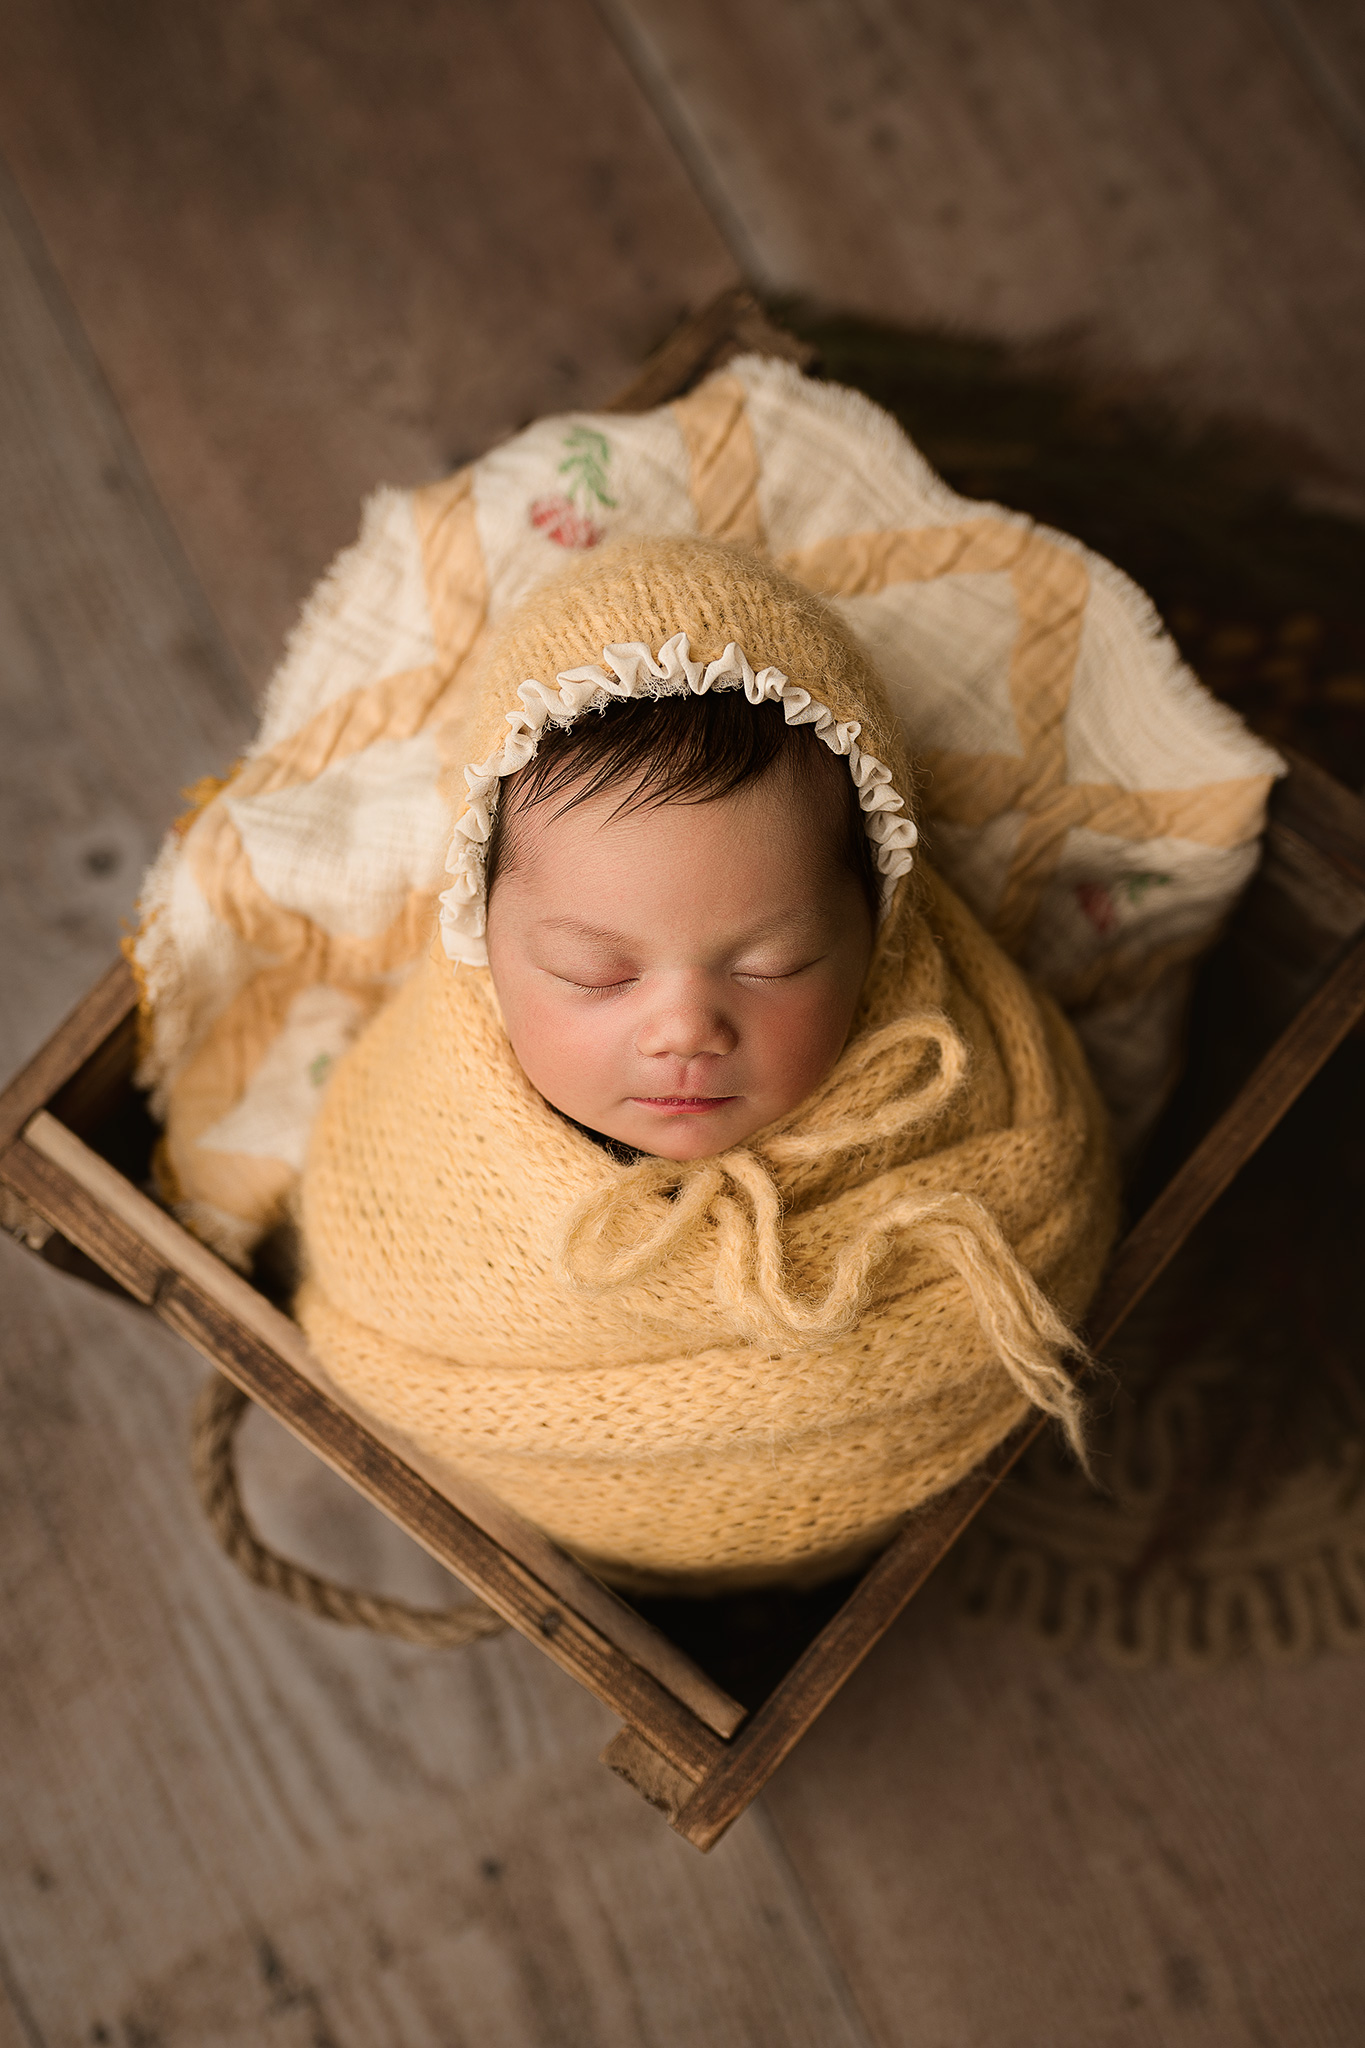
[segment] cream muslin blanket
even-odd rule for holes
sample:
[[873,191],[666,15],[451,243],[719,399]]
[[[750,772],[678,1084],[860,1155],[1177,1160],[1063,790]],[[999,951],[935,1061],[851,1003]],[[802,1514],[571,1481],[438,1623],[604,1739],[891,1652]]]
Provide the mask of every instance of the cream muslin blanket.
[[1188,674],[1140,591],[1094,553],[1013,513],[958,497],[936,477],[891,418],[857,394],[805,378],[787,364],[747,356],[676,403],[639,416],[578,415],[542,420],[449,479],[414,492],[382,491],[368,505],[363,531],[310,601],[268,695],[259,737],[246,759],[168,841],[144,888],[135,957],[146,995],[144,1082],[165,1125],[164,1184],[181,1217],[237,1265],[288,1207],[329,1068],[426,948],[462,781],[473,679],[487,634],[564,563],[629,533],[712,534],[758,548],[829,599],[878,665],[909,748],[926,771],[921,816],[934,864],[1002,946],[1073,1019],[1124,1146],[1138,1141],[1173,1077],[1189,965],[1214,936],[1255,864],[1268,787],[1282,764]]

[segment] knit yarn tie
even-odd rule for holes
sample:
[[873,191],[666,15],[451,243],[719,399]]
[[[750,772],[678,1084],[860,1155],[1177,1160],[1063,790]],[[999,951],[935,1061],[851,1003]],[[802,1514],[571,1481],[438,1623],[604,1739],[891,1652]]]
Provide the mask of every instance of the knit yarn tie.
[[[782,1231],[783,1197],[761,1153],[774,1165],[871,1145],[931,1119],[958,1090],[966,1070],[966,1050],[951,1023],[938,1012],[921,1011],[864,1037],[839,1063],[829,1082],[804,1107],[802,1133],[774,1129],[757,1144],[687,1164],[645,1157],[575,1206],[567,1219],[558,1262],[562,1277],[587,1294],[640,1286],[709,1234],[714,1250],[714,1293],[755,1346],[770,1350],[818,1348],[846,1336],[864,1315],[897,1242],[912,1235],[917,1248],[947,1264],[964,1282],[977,1320],[1008,1375],[1030,1402],[1059,1420],[1084,1465],[1080,1400],[1063,1355],[1085,1356],[1081,1344],[1020,1261],[991,1212],[964,1191],[909,1193],[891,1198],[865,1229],[840,1248],[823,1295],[794,1292],[789,1285]],[[868,1068],[889,1088],[879,1105],[863,1115],[818,1127],[821,1101]],[[895,1092],[896,1080],[917,1079],[931,1048],[939,1054],[930,1074],[907,1092]]]

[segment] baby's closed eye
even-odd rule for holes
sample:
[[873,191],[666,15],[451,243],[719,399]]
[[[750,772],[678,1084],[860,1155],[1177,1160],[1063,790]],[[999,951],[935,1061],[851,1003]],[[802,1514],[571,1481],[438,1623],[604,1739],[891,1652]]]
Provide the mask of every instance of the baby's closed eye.
[[793,960],[742,962],[731,969],[736,979],[748,982],[778,982],[792,979],[819,964],[821,956],[814,955]]

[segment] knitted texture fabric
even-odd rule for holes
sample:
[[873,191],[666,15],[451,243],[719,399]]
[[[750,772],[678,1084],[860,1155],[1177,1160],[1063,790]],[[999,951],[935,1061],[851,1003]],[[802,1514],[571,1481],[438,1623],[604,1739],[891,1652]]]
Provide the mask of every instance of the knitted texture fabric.
[[[619,1163],[539,1097],[514,1059],[486,967],[450,964],[439,942],[338,1063],[324,1094],[304,1169],[301,1212],[307,1271],[296,1309],[328,1376],[380,1434],[438,1478],[443,1466],[475,1476],[606,1576],[626,1586],[693,1591],[831,1574],[875,1547],[907,1512],[964,1476],[1034,1403],[1075,1425],[1076,1397],[1060,1357],[1095,1285],[1116,1224],[1115,1183],[1106,1118],[1072,1033],[940,880],[921,866],[895,879],[850,1037],[832,1072],[795,1112],[716,1159]],[[902,796],[912,787],[899,726],[867,661],[832,612],[751,554],[709,543],[634,541],[600,555],[530,598],[487,649],[469,749],[476,764],[503,744],[533,681],[543,689],[626,642],[653,647],[684,632],[697,665],[741,646],[753,670],[778,670],[856,737]],[[492,799],[470,769],[470,811]]]
[[[919,830],[903,812],[910,776],[903,735],[862,651],[827,603],[748,551],[716,540],[653,538],[621,542],[556,579],[503,628],[486,659],[486,680],[470,734],[476,761],[465,769],[467,793],[447,868],[457,879],[442,897],[442,932],[451,958],[484,965],[483,851],[502,778],[530,761],[547,720],[562,726],[621,697],[696,694],[741,687],[752,702],[778,701],[789,724],[806,725],[849,765],[884,884],[883,908],[895,878],[909,870]],[[566,649],[600,647],[603,662],[566,662]],[[750,663],[747,645],[766,650]]]

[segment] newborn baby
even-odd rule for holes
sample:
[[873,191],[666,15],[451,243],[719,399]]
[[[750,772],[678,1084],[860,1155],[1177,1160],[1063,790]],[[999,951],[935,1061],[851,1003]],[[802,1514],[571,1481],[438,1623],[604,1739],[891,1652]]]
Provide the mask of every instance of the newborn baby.
[[486,650],[437,944],[341,1062],[326,1091],[304,1173],[301,1210],[306,1269],[297,1312],[338,1391],[437,1483],[451,1469],[477,1476],[610,1580],[643,1590],[693,1591],[835,1575],[883,1544],[906,1512],[959,1479],[1036,1403],[1078,1432],[1076,1391],[1063,1361],[1112,1239],[1116,1205],[1106,1121],[1070,1031],[916,856],[909,763],[882,685],[834,612],[754,555],[713,541],[639,540],[601,551],[529,597]]

